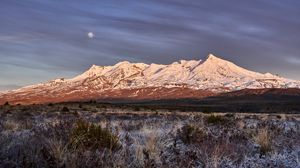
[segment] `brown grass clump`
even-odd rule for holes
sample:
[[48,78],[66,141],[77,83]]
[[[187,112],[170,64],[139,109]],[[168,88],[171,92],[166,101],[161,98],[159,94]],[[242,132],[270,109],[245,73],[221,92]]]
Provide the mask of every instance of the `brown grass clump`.
[[152,132],[146,142],[145,145],[144,150],[143,148],[144,167],[157,167],[156,163],[158,163],[160,159],[161,149],[162,147],[159,141],[159,137],[157,133]]
[[19,129],[20,128],[20,124],[12,120],[6,120],[6,121],[2,123],[2,125],[5,131],[6,130],[11,130],[15,131]]
[[185,144],[198,143],[202,141],[205,137],[206,136],[205,132],[201,129],[200,129],[194,125],[188,125],[190,124],[183,126],[178,132],[178,136]]
[[76,149],[79,148],[83,148],[91,150],[103,149],[104,148],[114,151],[120,148],[119,139],[119,137],[111,132],[110,130],[102,128],[100,125],[90,124],[86,122],[82,121],[78,121],[75,127],[72,131],[70,141],[71,146]]
[[256,134],[254,138],[254,139],[256,143],[260,145],[260,150],[261,154],[266,154],[272,150],[272,143],[271,136],[267,128],[265,128],[258,130],[257,136]]

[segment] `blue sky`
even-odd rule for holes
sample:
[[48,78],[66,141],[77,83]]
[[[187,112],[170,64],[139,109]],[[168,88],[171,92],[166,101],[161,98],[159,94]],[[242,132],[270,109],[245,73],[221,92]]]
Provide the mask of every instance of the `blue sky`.
[[[202,0],[135,0],[84,0],[0,0],[0,90],[5,90],[62,77],[72,77],[83,72],[93,64],[102,65],[109,65],[126,60],[134,62],[157,63],[167,64],[182,59],[204,59],[208,53],[213,53],[221,57],[232,61],[244,67],[261,72],[269,72],[295,79],[300,79],[300,1],[296,0],[253,0],[249,1],[237,0],[212,0],[208,1]],[[92,39],[87,37],[87,32],[93,32],[96,36]]]

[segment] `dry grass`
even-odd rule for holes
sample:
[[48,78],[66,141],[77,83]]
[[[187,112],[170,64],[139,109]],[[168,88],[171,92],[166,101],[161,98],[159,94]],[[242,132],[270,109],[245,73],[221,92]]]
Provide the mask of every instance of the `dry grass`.
[[258,131],[258,132],[254,137],[255,142],[260,145],[260,148],[261,154],[266,154],[272,150],[272,142],[271,135],[268,129],[267,128],[263,128],[259,130]]
[[160,159],[160,155],[159,157],[161,151],[161,147],[162,147],[159,141],[160,136],[156,132],[152,132],[151,134],[150,132],[148,139],[146,141],[145,146],[145,150],[149,155],[150,158],[155,160],[157,163]]
[[3,126],[4,130],[8,130],[15,131],[19,129],[20,128],[20,124],[15,122],[16,121],[9,120],[7,120],[3,122]]
[[44,138],[46,144],[48,148],[50,153],[54,158],[59,166],[65,166],[71,164],[72,164],[72,162],[68,162],[68,156],[70,152],[68,149],[68,144],[66,144],[61,140],[49,138]]
[[[73,111],[78,110],[78,104],[74,106],[67,106],[71,112],[58,114],[64,106],[53,105],[41,108],[42,112],[37,111],[37,109],[28,109],[22,113],[13,110],[0,119],[0,167],[63,167],[67,168],[86,167],[205,167],[263,167],[260,165],[268,165],[275,160],[277,165],[290,165],[286,167],[296,167],[299,162],[296,156],[298,151],[300,134],[299,129],[300,125],[299,120],[291,118],[287,120],[275,116],[265,115],[266,116],[243,114],[236,115],[215,114],[168,112],[159,111],[159,115],[142,110],[138,112],[107,108],[103,111],[92,113],[88,111],[79,110],[77,115],[72,115]],[[113,142],[115,135],[122,147],[117,150],[113,150]],[[288,130],[281,134],[276,134],[276,129]],[[84,120],[83,124],[73,124],[79,120]],[[32,126],[24,126],[24,121],[32,124]],[[93,110],[92,106],[85,105],[81,108],[89,107],[89,110]],[[36,110],[31,115],[24,113]],[[278,155],[274,155],[277,151]]]
[[216,168],[220,167],[220,163],[225,154],[224,149],[225,148],[221,147],[225,145],[220,146],[222,145],[218,145],[216,146],[215,146],[211,154],[210,155],[209,163],[211,163],[210,166],[214,167],[212,168]]

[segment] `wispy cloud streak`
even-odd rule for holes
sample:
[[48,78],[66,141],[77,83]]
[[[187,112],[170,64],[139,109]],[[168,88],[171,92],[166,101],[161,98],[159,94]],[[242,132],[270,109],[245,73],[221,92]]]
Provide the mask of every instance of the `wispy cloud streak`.
[[[124,60],[151,63],[168,63],[180,59],[202,59],[210,52],[214,53],[248,68],[262,72],[269,71],[291,77],[300,79],[295,72],[300,71],[300,67],[296,65],[294,61],[289,61],[288,56],[293,55],[296,59],[300,58],[299,52],[300,40],[300,9],[299,11],[300,1],[295,0],[279,1],[266,1],[256,0],[244,2],[236,0],[220,1],[214,0],[210,1],[178,0],[133,0],[113,1],[109,0],[95,1],[65,0],[61,1],[45,0],[41,1],[35,0],[28,1],[2,0],[0,7],[0,63],[11,65],[17,65],[28,73],[39,73],[47,68],[47,71],[40,80],[47,80],[59,71],[59,76],[72,72],[78,73],[83,71],[93,64],[108,65]],[[13,69],[5,69],[1,66],[0,70],[11,74],[17,79],[21,73]],[[86,36],[87,32],[93,32],[96,36],[91,39]],[[22,79],[16,83],[23,86]],[[27,67],[33,67],[34,71],[29,71]],[[0,76],[0,81],[8,80]]]

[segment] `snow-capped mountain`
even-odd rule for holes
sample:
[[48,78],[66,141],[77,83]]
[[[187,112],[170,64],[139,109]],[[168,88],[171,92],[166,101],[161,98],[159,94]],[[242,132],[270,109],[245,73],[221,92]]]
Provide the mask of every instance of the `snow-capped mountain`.
[[[159,87],[161,94],[166,94],[161,91],[172,91],[178,95],[178,88],[185,88],[189,90],[206,91],[212,93],[226,92],[244,89],[279,88],[300,88],[300,82],[298,81],[287,79],[268,73],[264,74],[248,70],[238,66],[231,62],[224,60],[213,55],[210,53],[205,61],[197,60],[192,60],[188,61],[184,60],[167,65],[156,64],[132,63],[125,61],[112,66],[98,66],[94,65],[84,73],[71,79],[57,79],[47,82],[21,88],[16,90],[10,91],[2,95],[0,93],[0,99],[7,101],[22,102],[44,102],[40,100],[58,100],[62,101],[67,100],[74,100],[84,98],[100,98],[104,96],[107,98],[113,97],[122,90],[127,90],[127,97],[144,97],[136,93],[128,94],[130,89],[138,92],[142,89],[148,89],[146,94],[150,94],[149,89],[155,93]],[[177,88],[173,90],[169,88]],[[161,89],[166,87],[166,90]],[[184,91],[182,94],[186,94]]]

